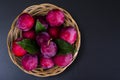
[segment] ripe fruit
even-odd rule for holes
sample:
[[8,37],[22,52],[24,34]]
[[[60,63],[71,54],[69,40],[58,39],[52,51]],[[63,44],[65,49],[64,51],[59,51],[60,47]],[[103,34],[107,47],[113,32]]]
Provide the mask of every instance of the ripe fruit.
[[63,54],[64,55],[60,54],[62,55],[56,55],[53,60],[54,60],[54,63],[59,66],[62,67],[64,67],[68,65],[72,60],[72,54],[70,53],[65,55]]
[[44,58],[44,57],[40,59],[40,64],[43,69],[48,69],[53,67],[54,65],[54,63],[52,59],[50,58]]
[[47,32],[42,32],[38,34],[36,38],[36,40],[39,46],[40,46],[44,43],[48,42],[48,39],[49,41],[51,37],[50,36]]
[[57,51],[57,47],[56,43],[55,43],[51,41],[52,42],[46,43],[41,45],[41,51],[42,55],[46,58],[50,58],[56,55]]
[[58,38],[59,36],[59,28],[55,27],[50,27],[48,30],[48,32],[52,38]]
[[25,13],[21,14],[18,18],[17,23],[17,27],[22,30],[24,31],[28,31],[29,30],[33,27],[34,23],[34,19],[31,15],[27,13]]
[[54,67],[57,66],[62,67],[66,67],[70,64],[73,59],[73,57],[72,53],[75,53],[75,48],[74,44],[77,38],[77,30],[72,26],[64,26],[65,23],[64,23],[67,16],[64,15],[64,11],[61,9],[52,9],[46,14],[48,15],[39,15],[41,16],[35,15],[32,17],[33,16],[27,13],[24,13],[19,16],[17,22],[16,21],[16,25],[22,32],[22,39],[18,39],[13,42],[12,46],[12,50],[14,55],[20,57],[21,61],[21,64],[20,64],[23,68],[23,69],[27,71],[31,71],[37,68],[49,69]]
[[46,21],[44,16],[39,16],[39,18],[38,18],[42,25],[47,29],[48,27],[48,23]]
[[16,43],[22,39],[18,39],[14,41],[12,45],[12,51],[14,55],[20,57],[26,54],[28,52],[22,48],[19,44]]
[[31,31],[23,31],[22,34],[23,38],[31,39],[35,39],[35,35],[36,37],[35,32],[34,30],[29,30]]
[[76,41],[77,37],[77,32],[75,28],[70,26],[68,27],[62,28],[61,32],[60,33],[60,38],[66,41],[71,44],[72,44]]
[[31,71],[37,67],[38,63],[38,59],[36,55],[25,54],[27,55],[23,56],[22,61],[22,65],[25,70],[30,71]]
[[46,17],[46,19],[50,25],[52,27],[61,26],[64,22],[64,14],[61,10],[55,9],[50,11],[49,11]]

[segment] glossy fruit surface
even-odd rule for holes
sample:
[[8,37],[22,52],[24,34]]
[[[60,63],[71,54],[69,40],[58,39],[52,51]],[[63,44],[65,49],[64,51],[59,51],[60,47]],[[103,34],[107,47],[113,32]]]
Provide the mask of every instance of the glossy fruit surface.
[[22,61],[22,65],[25,70],[30,71],[35,70],[33,69],[37,68],[38,62],[38,57],[35,55],[25,54],[27,55],[23,56]]
[[64,22],[64,14],[61,10],[55,9],[50,11],[49,11],[46,17],[46,19],[50,25],[52,27],[61,26]]
[[60,33],[60,38],[66,41],[71,44],[72,44],[76,41],[77,37],[77,32],[75,28],[70,26],[68,27],[62,28],[61,32]]
[[33,27],[34,23],[34,19],[31,15],[27,13],[25,13],[21,14],[18,18],[17,23],[17,27],[23,31],[27,31],[31,29]]
[[44,69],[48,69],[53,67],[54,65],[54,63],[52,59],[50,58],[41,58],[40,61],[40,66]]
[[14,55],[19,57],[23,56],[28,52],[26,50],[22,48],[19,44],[16,43],[22,40],[20,39],[18,39],[16,40],[12,43],[12,51]]
[[68,65],[72,60],[72,58],[73,58],[71,53],[67,54],[56,55],[53,60],[54,60],[54,62],[57,66],[64,67]]
[[55,43],[51,41],[52,42],[50,42],[46,44],[42,44],[41,47],[41,51],[42,55],[46,58],[50,58],[56,55],[57,51],[57,47],[56,43]]

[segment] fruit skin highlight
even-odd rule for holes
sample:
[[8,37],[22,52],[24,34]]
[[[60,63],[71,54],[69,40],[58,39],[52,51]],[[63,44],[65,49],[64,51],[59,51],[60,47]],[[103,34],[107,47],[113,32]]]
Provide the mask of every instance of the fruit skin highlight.
[[60,33],[60,38],[66,41],[71,44],[74,44],[75,40],[76,42],[77,36],[77,32],[75,28],[70,26],[63,28],[62,29]]
[[71,53],[67,53],[69,54],[64,54],[56,55],[53,60],[56,65],[60,67],[64,67],[68,65],[72,60],[73,58]]
[[35,55],[26,54],[25,57],[24,55],[21,62],[23,63],[21,63],[24,69],[28,71],[31,71],[35,69],[36,67],[37,69],[38,61],[38,57]]
[[35,39],[35,37],[36,35],[34,30],[29,30],[31,31],[23,31],[22,33],[22,37],[28,39]]
[[54,63],[52,59],[50,58],[46,58],[42,57],[40,60],[40,66],[44,69],[48,69],[53,67],[54,65]]
[[23,40],[19,38],[15,40],[12,44],[12,51],[14,55],[20,57],[24,56],[27,52],[26,50],[22,48],[19,44],[16,43],[20,41]]
[[23,31],[28,31],[33,27],[34,23],[35,22],[33,17],[29,14],[28,13],[24,13],[19,16],[16,24],[17,24],[17,27]]
[[46,58],[50,58],[56,55],[57,51],[57,47],[56,43],[55,43],[51,41],[52,42],[46,43],[41,45],[41,51],[42,55]]
[[61,10],[55,9],[50,11],[49,11],[46,17],[47,22],[49,23],[51,27],[55,27],[60,26],[64,23],[64,17],[65,19],[64,14]]
[[50,35],[46,32],[42,32],[40,33],[36,36],[37,45],[38,44],[40,46],[43,44],[49,42],[47,41],[51,39]]

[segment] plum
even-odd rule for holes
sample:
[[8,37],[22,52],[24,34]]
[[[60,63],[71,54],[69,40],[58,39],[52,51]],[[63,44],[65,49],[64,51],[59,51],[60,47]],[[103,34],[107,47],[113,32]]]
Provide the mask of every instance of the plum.
[[33,55],[27,54],[24,56],[23,57],[21,63],[24,69],[28,71],[31,71],[35,69],[36,68],[37,68],[38,63],[38,59],[37,55]]
[[18,17],[17,24],[16,22],[17,27],[23,31],[28,31],[33,27],[34,23],[35,22],[33,17],[29,14],[28,13],[24,13],[22,14]]
[[57,9],[52,9],[54,10],[49,11],[46,17],[47,22],[49,23],[51,27],[55,27],[60,26],[64,23],[64,17],[65,19],[64,14],[61,10]]
[[58,27],[50,27],[49,29],[48,27],[48,32],[52,38],[58,38],[59,36],[59,31],[60,31]]
[[71,62],[73,58],[71,53],[66,54],[56,55],[53,59],[54,63],[58,66],[60,67],[64,67],[68,65],[69,63],[70,65],[70,61]]
[[28,52],[24,49],[18,44],[16,43],[22,40],[23,39],[19,38],[17,39],[14,41],[13,40],[12,47],[12,51],[14,55],[19,57],[23,56]]
[[75,28],[71,26],[66,27],[62,28],[61,32],[60,33],[60,38],[66,41],[71,44],[72,44],[76,41],[77,37],[77,32]]
[[53,67],[54,65],[54,63],[52,59],[50,58],[46,58],[42,57],[40,60],[40,66],[44,69],[48,69]]
[[50,58],[56,55],[57,51],[57,47],[56,43],[55,43],[52,41],[48,42],[50,43],[45,43],[41,45],[41,51],[42,55],[46,58]]
[[22,34],[23,38],[31,39],[35,39],[35,37],[36,35],[34,30],[29,30],[31,31],[23,31]]
[[38,45],[41,46],[41,44],[48,42],[48,40],[52,39],[51,38],[50,35],[46,32],[42,32],[40,33],[36,36],[36,40]]

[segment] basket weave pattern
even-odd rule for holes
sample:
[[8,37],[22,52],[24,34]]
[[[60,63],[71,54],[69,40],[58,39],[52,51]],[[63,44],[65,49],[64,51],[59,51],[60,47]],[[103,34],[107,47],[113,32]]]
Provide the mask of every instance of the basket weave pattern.
[[16,27],[16,22],[18,18],[18,16],[13,22],[11,28],[8,34],[7,41],[7,43],[9,55],[14,64],[18,66],[20,69],[29,74],[40,77],[46,77],[56,75],[62,72],[73,62],[77,55],[79,50],[81,38],[79,28],[78,30],[78,26],[69,13],[65,10],[52,4],[47,3],[43,3],[45,4],[35,5],[31,6],[25,9],[21,14],[24,13],[28,13],[32,15],[32,16],[36,16],[43,15],[43,16],[47,14],[48,12],[49,11],[53,9],[59,9],[64,12],[65,17],[65,21],[63,25],[66,26],[70,26],[70,25],[76,28],[78,35],[77,39],[75,43],[75,46],[77,50],[75,54],[73,55],[73,59],[71,63],[67,66],[62,68],[57,66],[54,67],[50,69],[46,70],[44,70],[38,66],[39,67],[34,70],[32,71],[27,71],[22,68],[21,63],[21,58],[19,57],[14,56],[11,49],[12,47],[12,42],[16,39],[23,36],[20,34],[23,32]]

